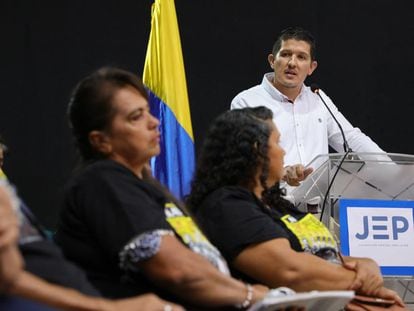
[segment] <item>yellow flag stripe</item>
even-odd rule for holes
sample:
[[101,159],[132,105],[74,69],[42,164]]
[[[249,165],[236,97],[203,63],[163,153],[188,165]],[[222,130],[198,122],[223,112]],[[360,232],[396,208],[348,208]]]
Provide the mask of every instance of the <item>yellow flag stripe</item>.
[[155,0],[152,9],[151,31],[147,51],[144,68],[143,79],[144,84],[170,108],[178,122],[193,140],[193,135],[187,90],[185,72],[178,26],[175,10],[174,0]]

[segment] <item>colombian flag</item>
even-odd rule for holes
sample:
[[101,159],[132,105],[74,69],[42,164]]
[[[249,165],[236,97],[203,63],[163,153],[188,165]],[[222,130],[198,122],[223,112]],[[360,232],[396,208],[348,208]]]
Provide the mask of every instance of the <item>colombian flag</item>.
[[181,198],[190,192],[190,183],[194,169],[194,143],[183,60],[174,0],[155,0],[152,9],[151,29],[144,67],[143,81],[149,91],[151,113],[160,120],[161,144],[161,154],[151,160],[151,165],[154,176],[166,186],[172,193]]

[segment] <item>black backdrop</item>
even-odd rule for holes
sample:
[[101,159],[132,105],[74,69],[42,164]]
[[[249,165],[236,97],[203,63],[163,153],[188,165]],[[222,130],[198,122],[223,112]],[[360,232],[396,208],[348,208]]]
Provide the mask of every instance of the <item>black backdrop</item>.
[[[269,70],[266,59],[277,33],[286,26],[297,25],[310,29],[317,38],[319,67],[308,82],[317,82],[326,91],[352,123],[360,127],[386,151],[414,154],[414,145],[412,141],[414,105],[411,92],[414,82],[414,12],[410,8],[410,0],[349,0],[345,1],[313,0],[291,1],[269,0],[246,1],[238,0],[175,0],[181,35],[195,138],[198,148],[211,119],[228,108],[231,99],[237,92],[260,82],[264,72]],[[0,5],[0,32],[1,38],[0,61],[1,75],[0,132],[7,140],[11,153],[6,161],[5,170],[27,202],[47,226],[54,228],[63,185],[70,174],[75,162],[74,152],[65,117],[65,111],[71,89],[80,78],[102,65],[115,65],[138,73],[142,72],[150,25],[150,0],[97,1],[1,0]]]

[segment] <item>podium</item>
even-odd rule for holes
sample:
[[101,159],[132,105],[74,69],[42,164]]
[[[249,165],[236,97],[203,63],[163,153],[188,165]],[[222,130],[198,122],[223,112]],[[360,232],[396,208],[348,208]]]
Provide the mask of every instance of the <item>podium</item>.
[[[338,203],[340,198],[355,198],[390,200],[414,200],[414,155],[390,153],[349,153],[344,160],[345,154],[341,153],[318,155],[308,166],[313,167],[314,171],[297,187],[293,189],[289,195],[296,207],[305,212],[316,206],[320,211],[325,200],[325,207],[322,217],[322,222],[329,228],[333,230],[338,223],[339,217],[339,207]],[[328,187],[333,179],[331,187],[328,192]]]
[[[392,201],[414,201],[414,155],[390,153],[351,153],[347,155],[339,153],[337,154],[326,154],[316,157],[308,166],[313,167],[314,171],[297,187],[290,191],[288,196],[297,208],[305,212],[314,212],[329,229],[339,243],[340,224],[339,220],[340,210],[339,199],[368,199]],[[398,292],[405,302],[413,303],[414,297],[412,276],[395,276],[385,278],[386,285]],[[325,200],[325,207],[321,215],[321,210]]]

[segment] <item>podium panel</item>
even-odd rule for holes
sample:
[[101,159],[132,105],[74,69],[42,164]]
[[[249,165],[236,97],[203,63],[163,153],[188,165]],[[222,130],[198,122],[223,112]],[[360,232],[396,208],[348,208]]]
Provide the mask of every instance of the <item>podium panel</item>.
[[[319,212],[321,209],[325,200],[325,208],[322,216],[322,220],[330,229],[332,226],[332,221],[339,223],[339,209],[338,200],[341,198],[353,198],[387,200],[414,200],[414,155],[386,153],[349,153],[344,160],[345,154],[341,154],[327,154],[316,157],[308,166],[313,167],[314,170],[301,185],[293,189],[290,194],[296,206],[303,211],[308,211],[308,205],[314,205],[314,202],[319,202]],[[331,187],[328,192],[328,188],[332,181]],[[317,168],[315,164],[319,165]]]
[[[379,200],[391,203],[395,201],[414,201],[414,155],[390,153],[347,153],[319,155],[307,166],[315,168],[313,172],[297,187],[290,191],[289,195],[296,207],[305,212],[316,212],[323,222],[330,230],[340,246],[340,212],[339,199],[360,199]],[[386,279],[387,286],[397,291],[406,303],[411,301],[413,297],[409,296],[414,290],[413,274],[409,275],[403,273]],[[388,274],[397,274],[395,269],[391,269]],[[409,266],[405,271],[413,272]],[[356,219],[351,217],[348,222]]]
[[340,199],[340,228],[341,250],[344,255],[356,257],[369,257],[375,260],[379,265],[384,276],[414,276],[414,201],[354,199]]

